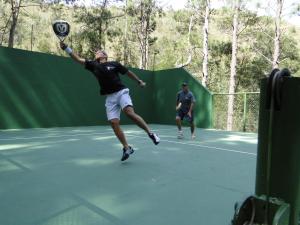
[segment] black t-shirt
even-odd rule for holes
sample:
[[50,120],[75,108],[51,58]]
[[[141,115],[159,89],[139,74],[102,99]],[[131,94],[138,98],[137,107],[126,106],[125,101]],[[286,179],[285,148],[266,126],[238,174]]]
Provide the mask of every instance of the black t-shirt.
[[112,61],[110,62],[100,63],[95,60],[94,61],[90,60],[86,60],[85,64],[85,68],[93,73],[97,79],[101,89],[100,92],[101,95],[111,94],[119,91],[126,88],[125,85],[123,85],[121,80],[119,76],[119,73],[124,74],[128,72],[128,69],[122,65],[118,62]]

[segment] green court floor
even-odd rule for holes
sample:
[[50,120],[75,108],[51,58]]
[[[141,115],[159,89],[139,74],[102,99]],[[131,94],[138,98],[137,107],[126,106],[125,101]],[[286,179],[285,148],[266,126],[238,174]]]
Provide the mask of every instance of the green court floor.
[[11,130],[0,131],[0,225],[7,225],[225,225],[229,225],[233,212],[234,202],[243,200],[254,191],[257,139],[256,134],[197,129],[197,140],[191,140],[188,128],[184,129],[185,139],[177,140],[176,126],[151,125],[152,129],[156,131],[162,139],[159,145],[155,146],[147,136],[138,127],[131,125],[123,126],[129,142],[136,151],[127,161],[121,163],[121,147],[109,126],[93,127],[80,127],[37,129]]

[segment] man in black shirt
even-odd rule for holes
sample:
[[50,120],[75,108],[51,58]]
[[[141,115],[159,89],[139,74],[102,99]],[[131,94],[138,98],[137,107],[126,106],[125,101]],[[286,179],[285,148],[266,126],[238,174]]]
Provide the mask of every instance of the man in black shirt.
[[120,114],[121,110],[134,122],[145,131],[155,144],[156,145],[159,143],[160,139],[155,133],[151,132],[148,126],[144,120],[138,115],[134,112],[133,105],[131,99],[129,95],[129,89],[123,85],[118,73],[125,74],[129,77],[137,82],[141,87],[145,87],[146,83],[141,80],[132,72],[118,62],[107,62],[108,55],[104,51],[100,50],[96,51],[95,56],[95,60],[87,60],[82,58],[72,51],[72,49],[62,42],[60,42],[60,47],[70,55],[72,59],[81,64],[85,66],[86,69],[93,73],[93,74],[97,79],[101,89],[100,92],[101,95],[106,95],[106,104],[105,102],[107,117],[110,123],[115,134],[123,146],[123,153],[121,161],[127,160],[134,151],[131,146],[129,146],[127,142],[124,134],[120,126]]

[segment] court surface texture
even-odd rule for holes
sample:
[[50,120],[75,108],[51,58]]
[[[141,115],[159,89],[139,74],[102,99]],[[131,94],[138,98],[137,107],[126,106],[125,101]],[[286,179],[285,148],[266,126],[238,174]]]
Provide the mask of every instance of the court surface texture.
[[185,138],[181,140],[177,139],[177,128],[173,126],[153,124],[149,126],[160,135],[161,143],[156,147],[145,133],[135,125],[122,125],[129,143],[136,150],[125,163],[120,161],[122,149],[110,126],[72,127],[63,128],[4,130],[0,131],[0,225],[219,225],[229,225],[234,212],[234,202],[243,200],[254,192],[257,144],[257,134],[196,129],[196,140],[190,140],[190,132],[188,128],[184,128]]

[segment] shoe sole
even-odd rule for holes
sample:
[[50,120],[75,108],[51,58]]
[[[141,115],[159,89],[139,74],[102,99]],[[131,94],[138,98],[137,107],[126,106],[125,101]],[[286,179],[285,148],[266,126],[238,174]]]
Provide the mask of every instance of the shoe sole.
[[122,156],[121,161],[124,161],[128,159],[129,157],[129,155],[127,155],[127,156],[123,158]]
[[123,158],[122,156],[121,161],[124,161],[128,159],[130,155],[134,153],[134,152],[133,148],[132,151],[128,154],[125,155],[127,156]]

